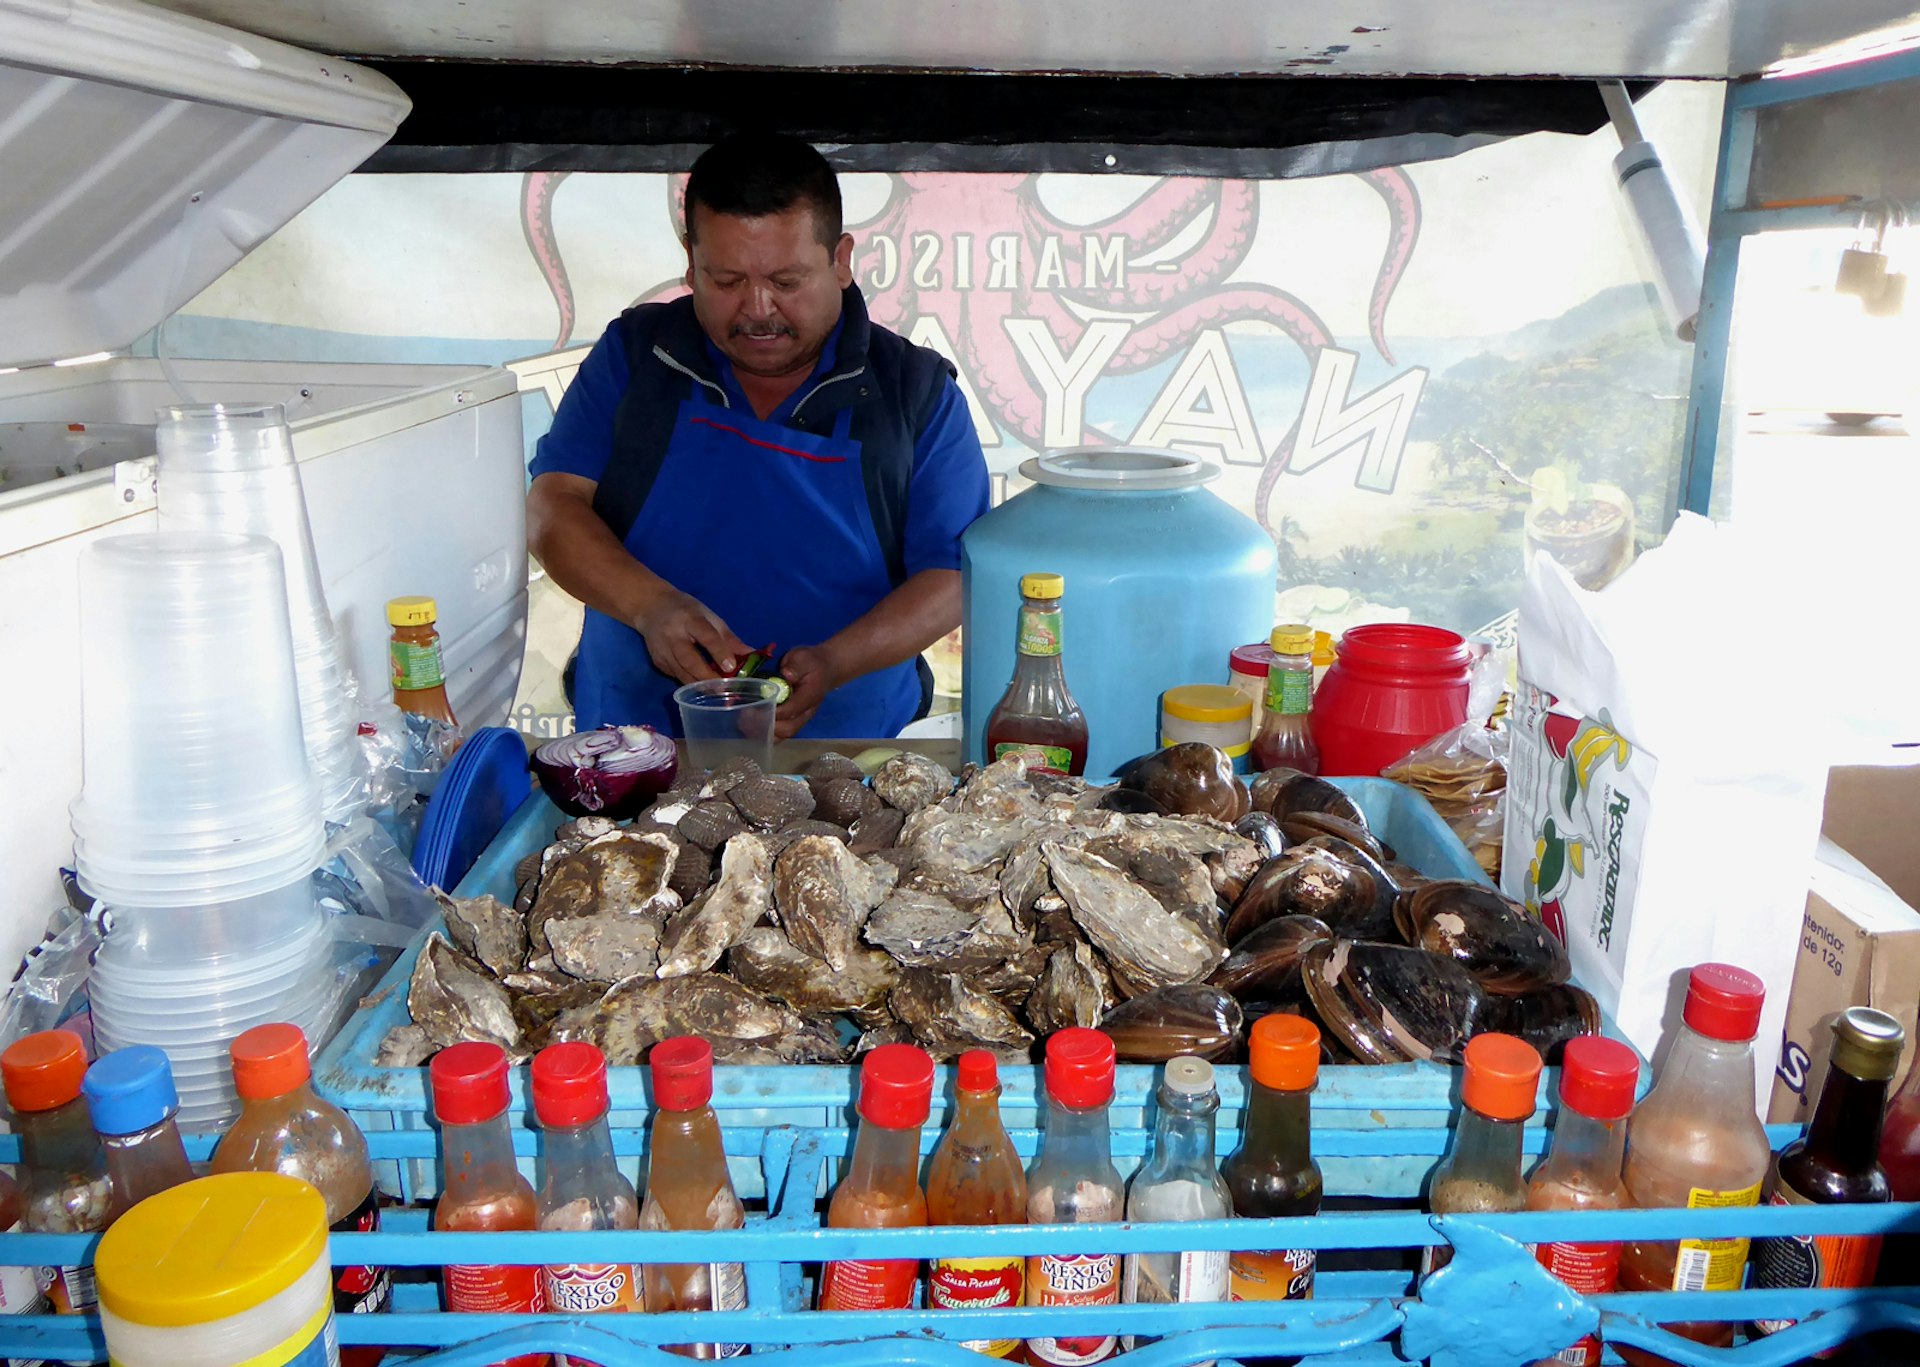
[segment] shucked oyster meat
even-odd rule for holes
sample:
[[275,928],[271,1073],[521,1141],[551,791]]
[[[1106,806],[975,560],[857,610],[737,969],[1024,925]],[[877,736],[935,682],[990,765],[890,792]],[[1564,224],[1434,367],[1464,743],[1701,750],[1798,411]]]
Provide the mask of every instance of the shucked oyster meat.
[[1169,914],[1151,894],[1104,859],[1051,841],[1043,847],[1054,884],[1066,900],[1076,922],[1107,960],[1123,995],[1139,995],[1160,987],[1195,981],[1204,977],[1225,957],[1225,947],[1204,937],[1185,918]]
[[775,862],[772,877],[774,903],[793,946],[824,961],[835,970],[844,969],[858,949],[859,932],[886,893],[880,879],[841,841],[821,836],[806,836],[794,843]]
[[720,876],[709,892],[669,921],[663,940],[658,977],[668,978],[707,970],[754,926],[771,906],[771,864],[764,841],[757,835],[742,832],[728,841],[721,861]]
[[728,955],[728,971],[739,983],[783,1002],[804,1014],[867,1013],[884,1004],[892,988],[901,980],[901,969],[888,954],[855,947],[839,970],[795,947],[781,930],[771,927],[754,928]]
[[412,1021],[422,1028],[437,1049],[468,1040],[493,1042],[512,1052],[520,1042],[520,1030],[515,1021],[509,993],[480,963],[458,950],[441,933],[433,932],[423,946],[410,981],[407,1002]]

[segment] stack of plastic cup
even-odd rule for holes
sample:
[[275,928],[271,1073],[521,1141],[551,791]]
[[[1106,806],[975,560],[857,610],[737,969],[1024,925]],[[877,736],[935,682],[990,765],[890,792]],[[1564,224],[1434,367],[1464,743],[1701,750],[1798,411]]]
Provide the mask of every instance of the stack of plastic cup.
[[310,877],[322,855],[325,829],[302,735],[280,552],[267,538],[207,532],[164,532],[99,541],[81,554],[83,789],[71,810],[80,886],[112,912],[112,925],[88,983],[102,1045],[155,1044],[170,1053],[192,1120],[212,1123],[234,1112],[222,1051],[243,1030],[264,1022],[317,1016],[330,958],[325,919],[314,903]]
[[327,819],[344,823],[365,805],[366,787],[343,645],[326,602],[290,431],[280,406],[194,405],[160,409],[156,434],[159,462],[159,516],[161,529],[219,531],[267,536],[280,547],[285,567],[287,598],[304,739]]

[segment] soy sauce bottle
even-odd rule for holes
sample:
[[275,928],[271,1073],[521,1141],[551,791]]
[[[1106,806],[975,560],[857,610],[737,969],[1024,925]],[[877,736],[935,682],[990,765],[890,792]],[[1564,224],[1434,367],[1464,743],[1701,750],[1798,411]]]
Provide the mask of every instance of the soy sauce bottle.
[[[1223,1162],[1221,1172],[1232,1198],[1233,1215],[1246,1219],[1317,1215],[1323,1198],[1322,1174],[1310,1151],[1310,1097],[1317,1080],[1321,1033],[1313,1023],[1299,1016],[1276,1013],[1257,1019],[1248,1035],[1250,1085],[1242,1145]],[[1234,1301],[1310,1299],[1313,1295],[1317,1256],[1314,1249],[1265,1249],[1234,1251],[1229,1258],[1229,1298]]]

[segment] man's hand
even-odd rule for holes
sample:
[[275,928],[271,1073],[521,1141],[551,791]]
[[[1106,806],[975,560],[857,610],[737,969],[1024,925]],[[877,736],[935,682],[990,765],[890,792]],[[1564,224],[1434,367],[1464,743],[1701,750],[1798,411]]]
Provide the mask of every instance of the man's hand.
[[825,646],[809,646],[788,650],[782,658],[781,673],[791,687],[791,695],[776,709],[775,740],[787,740],[811,719],[828,693],[850,679],[834,661],[833,653]]
[[683,684],[730,674],[750,650],[717,615],[692,596],[671,588],[663,590],[649,607],[634,618],[633,626],[644,638],[655,667]]

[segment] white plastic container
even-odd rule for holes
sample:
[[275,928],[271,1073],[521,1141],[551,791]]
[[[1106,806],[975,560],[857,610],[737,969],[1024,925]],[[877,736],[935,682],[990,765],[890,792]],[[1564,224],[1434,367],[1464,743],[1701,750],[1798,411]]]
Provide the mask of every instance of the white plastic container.
[[1160,746],[1198,742],[1214,745],[1226,754],[1238,772],[1246,772],[1249,762],[1252,703],[1242,691],[1230,685],[1192,684],[1173,687],[1162,693],[1159,730]]
[[234,1173],[201,1178],[150,1197],[122,1216],[101,1240],[96,1259],[101,1315],[110,1357],[120,1367],[322,1367],[337,1360],[324,1199],[306,1182],[272,1173]]

